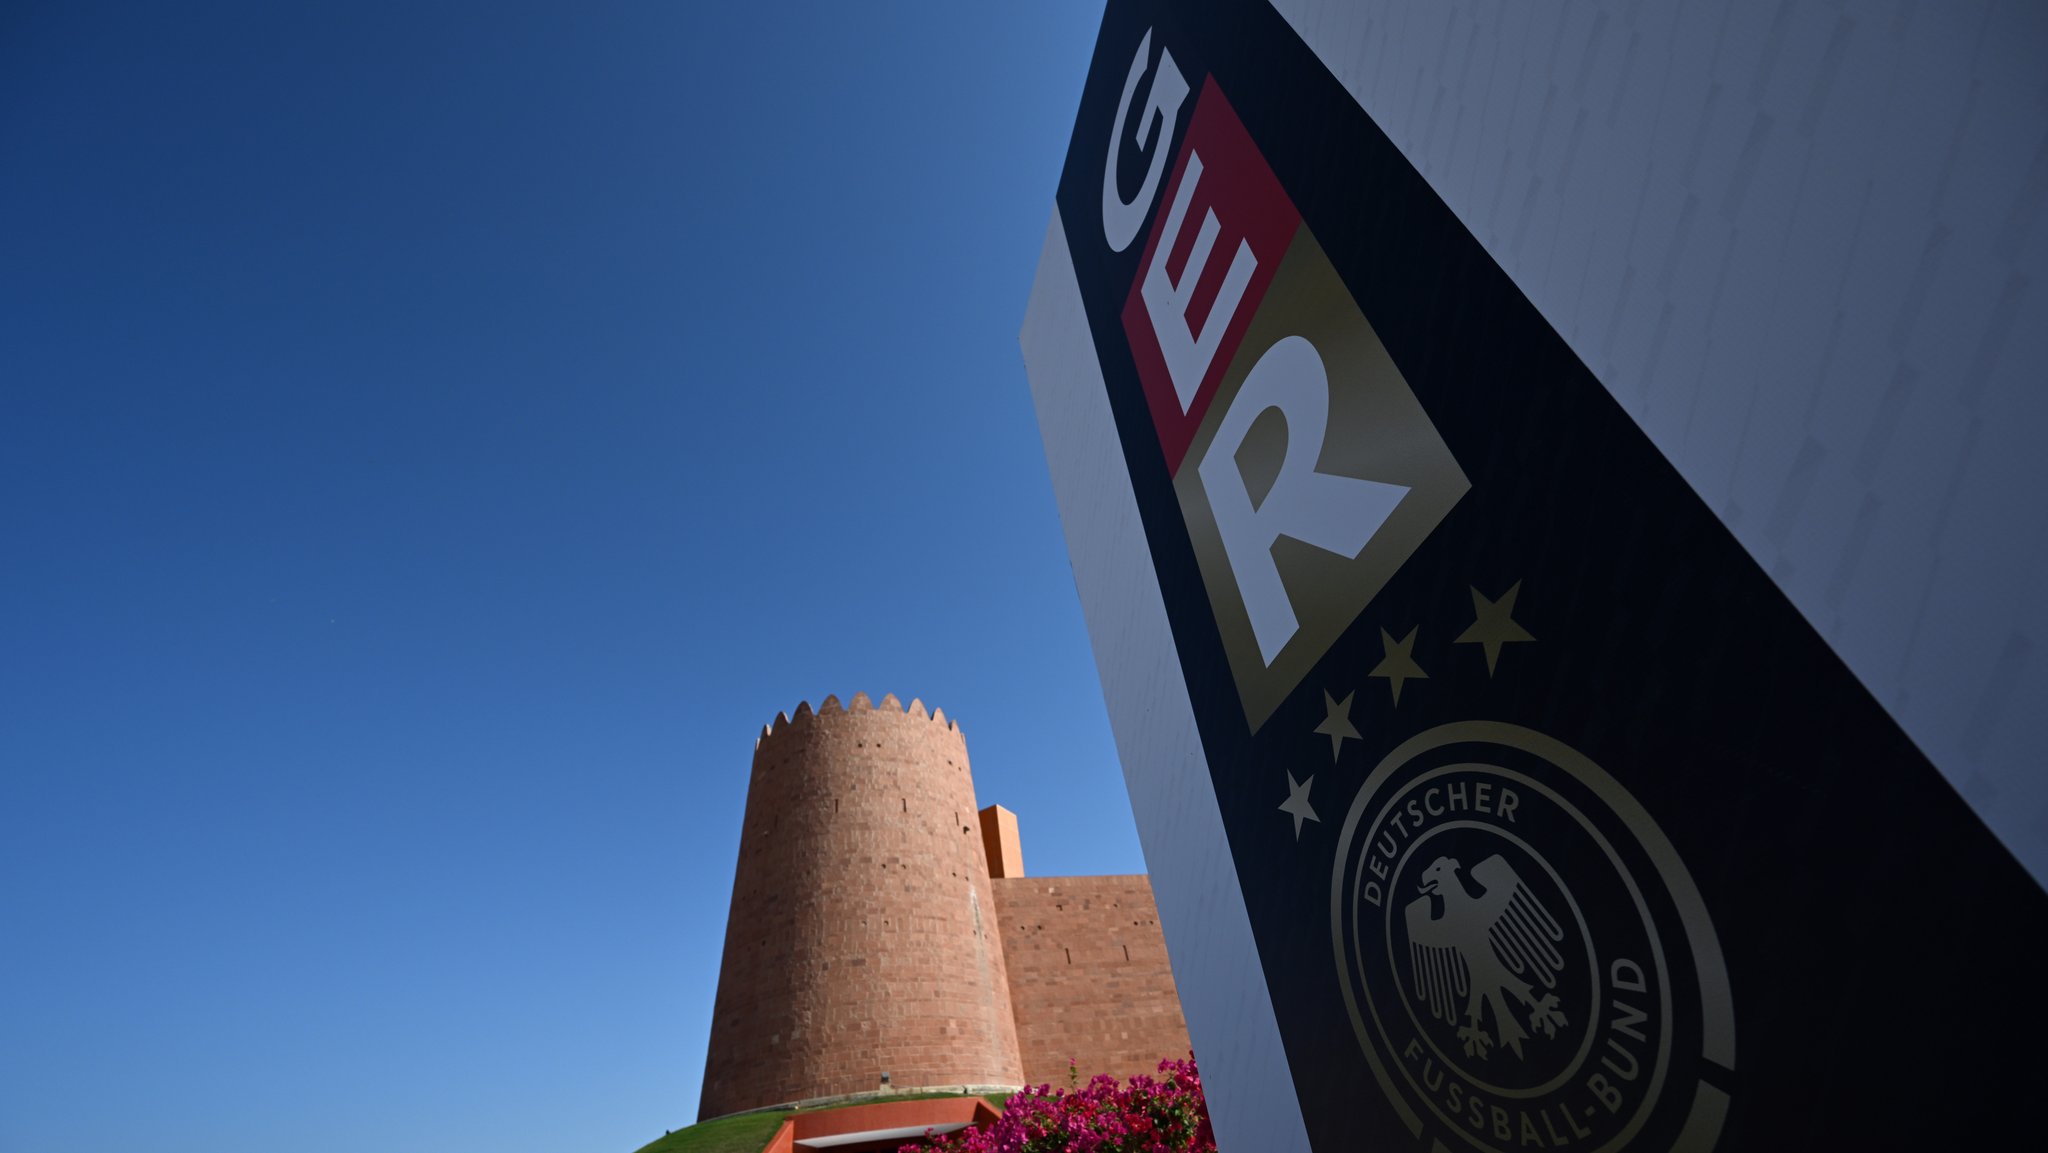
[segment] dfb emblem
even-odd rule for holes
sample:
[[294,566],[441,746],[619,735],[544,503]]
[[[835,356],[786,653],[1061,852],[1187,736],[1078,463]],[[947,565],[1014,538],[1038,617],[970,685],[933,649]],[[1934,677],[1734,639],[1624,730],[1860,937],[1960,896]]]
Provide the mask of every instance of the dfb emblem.
[[1714,929],[1690,876],[1654,823],[1613,779],[1571,748],[1533,731],[1498,722],[1464,722],[1426,731],[1390,753],[1365,782],[1343,827],[1332,882],[1331,920],[1335,961],[1353,1028],[1382,1087],[1413,1130],[1489,1153],[1526,1148],[1622,1148],[1661,1109],[1682,1117],[1683,1147],[1710,1148],[1721,1125],[1733,1055],[1733,1023],[1725,969]]

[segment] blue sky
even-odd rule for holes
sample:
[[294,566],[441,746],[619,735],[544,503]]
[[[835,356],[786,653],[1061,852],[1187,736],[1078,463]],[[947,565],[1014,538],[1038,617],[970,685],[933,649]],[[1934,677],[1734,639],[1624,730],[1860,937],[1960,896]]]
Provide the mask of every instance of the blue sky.
[[982,797],[1020,812],[1028,867],[1040,874],[1142,871],[1015,343],[1100,8],[1078,5],[398,4],[9,4],[0,14],[0,958],[0,1150],[625,1152],[694,1116],[752,740],[774,713],[828,693],[920,696],[963,721]]

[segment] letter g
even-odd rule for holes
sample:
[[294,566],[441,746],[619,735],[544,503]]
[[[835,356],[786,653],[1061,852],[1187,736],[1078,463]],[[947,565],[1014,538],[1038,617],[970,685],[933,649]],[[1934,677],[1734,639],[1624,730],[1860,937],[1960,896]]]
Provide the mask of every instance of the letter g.
[[1122,92],[1107,152],[1103,184],[1103,221],[1105,237],[1113,252],[1127,249],[1142,226],[1155,196],[1180,108],[1189,93],[1189,88],[1168,51],[1162,50],[1146,104],[1141,111],[1143,122],[1139,137],[1140,146],[1154,149],[1147,172],[1135,199],[1125,202],[1116,188],[1120,145],[1135,89],[1145,72],[1151,35],[1149,28],[1139,45]]

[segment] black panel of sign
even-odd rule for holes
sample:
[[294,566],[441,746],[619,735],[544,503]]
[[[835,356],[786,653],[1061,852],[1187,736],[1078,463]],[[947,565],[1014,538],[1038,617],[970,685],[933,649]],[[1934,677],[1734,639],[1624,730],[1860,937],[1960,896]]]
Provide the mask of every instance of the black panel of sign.
[[1311,51],[1266,5],[1112,2],[1106,14],[1057,200],[1303,1114],[1315,1149],[1858,1149],[1990,1147],[2033,1116],[2048,1013],[2036,993],[2048,900]]

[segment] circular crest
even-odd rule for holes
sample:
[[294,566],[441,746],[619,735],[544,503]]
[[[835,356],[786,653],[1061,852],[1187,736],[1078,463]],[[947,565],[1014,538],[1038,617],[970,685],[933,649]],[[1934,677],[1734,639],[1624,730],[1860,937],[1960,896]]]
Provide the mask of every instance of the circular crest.
[[1332,881],[1332,929],[1335,960],[1353,1028],[1382,1088],[1415,1135],[1493,1153],[1532,1148],[1619,1150],[1642,1136],[1649,1147],[1711,1149],[1722,1124],[1733,1063],[1733,1016],[1720,946],[1697,889],[1669,841],[1621,785],[1577,751],[1532,730],[1497,722],[1466,722],[1433,728],[1398,747],[1368,776],[1344,823]]

